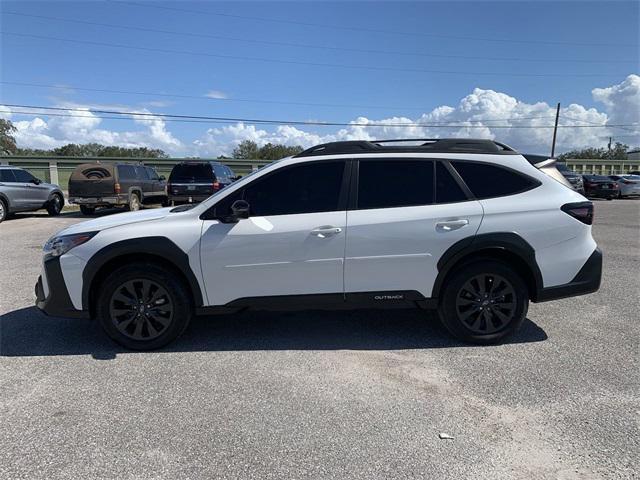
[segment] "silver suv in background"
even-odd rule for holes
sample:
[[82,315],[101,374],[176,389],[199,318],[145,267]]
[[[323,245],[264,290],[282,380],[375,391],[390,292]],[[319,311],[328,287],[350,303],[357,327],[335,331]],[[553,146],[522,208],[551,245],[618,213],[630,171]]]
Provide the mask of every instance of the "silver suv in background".
[[59,214],[64,204],[64,196],[58,185],[44,183],[29,172],[21,168],[7,165],[0,165],[0,223],[11,213],[34,211],[45,208],[50,215],[54,216]]

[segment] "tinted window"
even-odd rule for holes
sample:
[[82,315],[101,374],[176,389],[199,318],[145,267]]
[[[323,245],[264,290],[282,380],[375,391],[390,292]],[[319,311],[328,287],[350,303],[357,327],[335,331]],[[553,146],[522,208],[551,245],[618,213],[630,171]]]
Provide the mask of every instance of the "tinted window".
[[213,180],[213,175],[211,165],[206,163],[197,163],[195,164],[181,164],[174,166],[170,175],[170,181],[176,183],[211,183]]
[[31,182],[34,178],[30,173],[24,170],[13,170],[17,182],[22,182],[26,183]]
[[309,213],[316,212],[336,211],[338,207],[344,167],[344,162],[317,162],[283,169],[253,182],[244,189],[244,199],[251,205],[251,215],[262,216]]
[[480,199],[503,196],[514,194],[524,191],[531,188],[535,185],[532,180],[516,172],[494,165],[471,162],[464,162],[455,161],[451,162],[469,188],[476,197]]
[[425,205],[433,203],[433,187],[434,183],[433,170],[433,162],[429,160],[411,160],[392,159],[388,160],[360,160],[359,165],[358,196],[358,209],[387,208],[407,206]]
[[6,169],[0,169],[0,182],[16,182],[15,177],[12,170]]
[[214,164],[212,165],[216,178],[220,181],[227,182],[229,181],[228,174],[224,166],[219,164]]
[[132,180],[136,178],[136,174],[135,167],[131,165],[119,165],[118,167],[118,171],[119,179],[122,180]]
[[459,202],[468,200],[466,195],[452,175],[441,162],[436,162],[436,203],[448,203]]
[[159,178],[158,174],[157,173],[154,168],[148,167],[144,167],[144,168],[149,179],[154,180],[158,180]]

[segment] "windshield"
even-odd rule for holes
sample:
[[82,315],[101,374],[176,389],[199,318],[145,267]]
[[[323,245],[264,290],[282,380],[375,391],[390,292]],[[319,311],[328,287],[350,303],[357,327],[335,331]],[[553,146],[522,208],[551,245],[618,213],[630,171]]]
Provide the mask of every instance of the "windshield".
[[197,163],[195,164],[177,164],[172,170],[169,180],[172,183],[178,183],[182,182],[189,183],[194,183],[199,182],[208,183],[212,182],[213,177],[211,165],[206,163]]

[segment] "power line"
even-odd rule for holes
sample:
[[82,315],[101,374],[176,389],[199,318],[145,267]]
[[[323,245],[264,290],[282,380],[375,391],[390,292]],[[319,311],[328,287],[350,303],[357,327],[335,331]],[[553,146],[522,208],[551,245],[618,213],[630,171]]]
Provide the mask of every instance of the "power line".
[[3,14],[80,24],[152,33],[157,33],[200,38],[208,38],[228,41],[299,48],[308,48],[374,54],[411,56],[437,58],[474,60],[509,61],[548,63],[629,63],[637,64],[637,60],[611,60],[606,58],[595,60],[568,58],[570,59],[535,59],[516,57],[490,57],[474,55],[456,55],[386,50],[352,48],[343,46],[337,47],[314,44],[298,43],[224,36],[211,34],[160,29],[123,25],[40,15],[4,11]]
[[[52,88],[64,90],[71,90],[132,95],[155,96],[173,98],[180,98],[215,101],[233,101],[253,103],[281,104],[305,106],[337,107],[350,108],[372,108],[405,110],[409,109],[414,110],[426,110],[422,107],[397,106],[365,105],[318,103],[292,102],[274,100],[256,99],[226,98],[213,98],[202,95],[194,95],[152,92],[104,89],[81,87],[73,85],[64,85],[32,83],[5,81],[0,80],[0,84],[44,88]],[[471,121],[488,121],[486,122],[501,121],[528,120],[554,118],[552,116],[535,116],[531,117],[484,118],[475,118]],[[433,122],[436,123],[451,123],[449,122]]]
[[504,43],[533,44],[558,45],[583,46],[638,47],[634,44],[589,43],[579,42],[564,42],[540,40],[504,39],[438,34],[429,33],[378,29],[360,27],[297,21],[263,17],[232,14],[165,6],[156,4],[151,2],[142,3],[118,0],[107,0],[115,3],[146,8],[151,8],[189,13],[194,13],[200,15],[208,15],[226,18],[231,18],[296,25],[301,26],[327,28],[342,30],[350,30],[370,33],[441,38],[475,41],[480,41]]
[[[50,107],[34,105],[14,104],[4,103],[5,107],[43,110],[47,111],[51,110],[56,111],[92,113],[136,117],[144,120],[165,119],[188,120],[202,120],[235,123],[248,123],[274,125],[300,125],[323,126],[337,126],[386,127],[411,127],[434,128],[518,128],[541,129],[554,128],[554,125],[468,125],[462,122],[446,124],[431,123],[393,123],[331,122],[309,121],[264,119],[250,118],[218,117],[194,115],[135,112],[98,109],[86,109],[63,107]],[[628,126],[634,126],[630,124],[618,124],[616,125],[559,125],[558,128],[602,128]],[[77,116],[87,118],[86,114]],[[25,114],[33,114],[31,111]],[[45,115],[47,113],[39,113]]]
[[256,61],[270,63],[312,66],[364,70],[402,72],[442,74],[447,75],[507,76],[522,77],[614,77],[625,76],[621,73],[614,74],[596,73],[579,74],[573,73],[558,74],[554,73],[533,73],[511,72],[484,72],[437,70],[380,66],[376,65],[358,65],[300,61],[277,59],[258,57],[217,54],[206,52],[197,52],[182,50],[164,49],[152,47],[145,47],[84,40],[80,40],[23,33],[2,31],[0,34],[29,38],[59,41],[63,42],[123,49],[186,55],[227,59],[234,60]]

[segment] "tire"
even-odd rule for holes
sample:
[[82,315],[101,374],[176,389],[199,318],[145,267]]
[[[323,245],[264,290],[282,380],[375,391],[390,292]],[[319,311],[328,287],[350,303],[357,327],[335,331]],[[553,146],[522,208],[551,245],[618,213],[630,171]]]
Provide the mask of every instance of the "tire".
[[192,314],[191,298],[185,284],[172,272],[152,263],[136,263],[115,269],[100,286],[96,309],[98,320],[108,336],[121,345],[131,350],[153,350],[166,345],[181,335],[189,324]]
[[131,193],[129,197],[128,208],[129,211],[136,211],[140,210],[141,206],[140,198],[138,194],[136,193]]
[[8,215],[8,208],[4,200],[0,199],[0,223],[6,219]]
[[608,197],[606,197],[607,202],[608,201],[610,201],[614,198],[610,196]]
[[55,216],[59,215],[61,211],[64,204],[64,200],[60,194],[54,194],[49,202],[48,202],[46,210],[50,216]]
[[167,199],[169,198],[164,198],[161,203],[162,208],[163,207],[167,207],[171,206],[171,202]]
[[85,215],[90,215],[94,214],[95,210],[95,207],[91,207],[86,205],[80,205],[80,209],[82,214]]
[[[472,343],[481,344],[495,343],[511,334],[520,327],[527,314],[529,301],[529,292],[523,279],[508,265],[498,261],[488,259],[460,265],[447,279],[438,310],[440,319],[449,332],[461,340]],[[497,289],[492,296],[487,290]],[[495,303],[491,303],[492,298]]]

